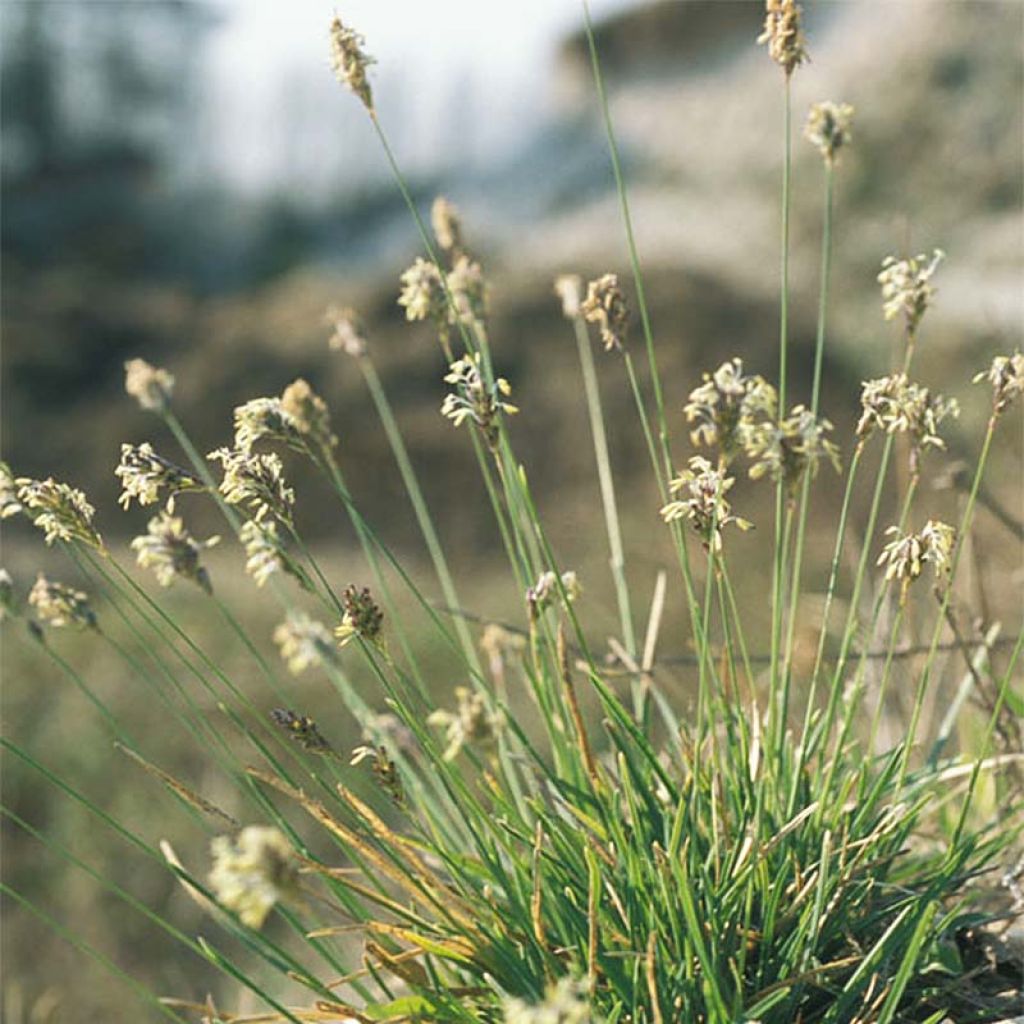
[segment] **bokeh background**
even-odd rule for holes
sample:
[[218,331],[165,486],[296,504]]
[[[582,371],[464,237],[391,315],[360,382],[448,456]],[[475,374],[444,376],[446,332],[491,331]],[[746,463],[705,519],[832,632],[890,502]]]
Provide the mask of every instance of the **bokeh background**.
[[[421,250],[363,109],[330,75],[325,28],[335,5],[315,0],[28,2],[3,1],[1,38],[2,454],[18,474],[64,478],[90,494],[101,530],[120,555],[148,517],[118,510],[114,470],[121,441],[149,441],[174,456],[172,442],[122,394],[124,359],[140,355],[177,375],[176,409],[203,451],[229,441],[231,406],[306,376],[331,405],[344,469],[359,506],[401,558],[428,580],[417,529],[358,371],[327,347],[326,307],[355,305],[367,322],[372,351],[434,512],[466,605],[481,618],[521,618],[521,601],[500,571],[499,544],[468,445],[439,416],[444,365],[428,327],[407,324],[397,303],[398,275]],[[462,210],[469,245],[484,264],[492,289],[491,335],[497,362],[523,410],[512,430],[561,560],[581,571],[589,626],[598,641],[616,628],[602,516],[573,337],[550,287],[556,273],[618,271],[630,291],[626,249],[578,5],[572,1],[349,0],[340,13],[366,35],[379,114],[423,211],[442,192]],[[855,105],[854,143],[838,167],[835,250],[824,407],[847,454],[861,380],[890,370],[898,331],[882,320],[875,276],[884,254],[947,250],[919,351],[917,376],[963,403],[946,455],[932,460],[922,507],[953,518],[959,495],[930,487],[950,461],[973,459],[988,400],[969,380],[996,353],[1019,345],[1024,315],[1022,3],[1017,2],[850,2],[806,4],[812,62],[792,80],[797,126],[810,103],[827,97]],[[595,0],[592,8],[626,172],[679,461],[689,449],[680,407],[703,371],[736,354],[766,376],[776,369],[782,78],[755,40],[763,13],[760,2]],[[200,871],[207,839],[168,819],[158,788],[122,757],[16,621],[3,626],[3,730],[153,842],[167,835]],[[5,822],[3,859],[6,881],[162,994],[232,996],[229,987],[97,886]],[[9,900],[3,916],[5,1021],[148,1019],[125,988]],[[21,762],[7,758],[4,802],[194,934],[213,927],[160,868],[140,861]],[[642,609],[668,556],[642,439],[617,359],[599,360],[632,582]],[[87,638],[52,639],[139,734],[153,733],[152,758],[227,804],[233,798],[188,740],[163,729],[116,657]],[[823,180],[818,153],[795,137],[791,387],[797,400],[809,391]],[[971,554],[980,614],[1013,630],[1021,617],[1021,540],[983,510]],[[300,528],[341,585],[365,573],[341,506],[296,463]],[[239,551],[226,543],[210,559],[216,588],[267,644],[276,612],[239,572]],[[68,579],[74,571],[16,519],[5,522],[3,560],[23,592],[39,567]],[[232,675],[247,680],[254,670],[182,583],[166,598]],[[1005,428],[988,481],[992,500],[1019,517],[1023,499],[1020,413]],[[827,469],[815,487],[810,568],[822,566],[841,494]],[[355,729],[321,680],[308,679],[307,706],[342,746]],[[748,597],[764,589],[758,533],[735,538]],[[661,646],[667,657],[689,649],[674,594]],[[451,690],[453,667],[424,640],[423,657],[441,694]],[[180,502],[197,534],[223,530],[203,501]],[[733,491],[739,511],[758,522],[762,495],[742,479]]]

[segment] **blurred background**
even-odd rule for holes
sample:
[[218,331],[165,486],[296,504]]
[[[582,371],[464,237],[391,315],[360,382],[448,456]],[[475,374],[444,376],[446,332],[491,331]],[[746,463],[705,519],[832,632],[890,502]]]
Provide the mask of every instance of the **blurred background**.
[[[498,540],[468,446],[439,416],[444,364],[428,327],[407,324],[397,302],[399,273],[421,252],[417,236],[361,105],[332,78],[326,37],[333,2],[259,0],[5,0],[0,9],[0,175],[3,333],[2,454],[18,474],[63,478],[90,494],[101,530],[119,554],[147,520],[146,510],[118,511],[114,471],[121,441],[150,442],[176,459],[172,441],[123,394],[123,360],[139,355],[177,375],[176,408],[203,452],[230,440],[232,406],[305,376],[331,405],[342,465],[361,510],[410,566],[424,567],[424,554],[385,441],[355,365],[327,349],[324,310],[333,303],[358,308],[468,607],[483,618],[521,617],[521,599],[499,573]],[[798,136],[808,105],[825,98],[855,105],[854,144],[840,159],[824,408],[847,455],[861,381],[891,369],[898,329],[882,320],[875,274],[884,255],[945,249],[937,303],[926,319],[915,375],[964,405],[945,455],[928,463],[935,479],[949,460],[973,459],[989,401],[969,380],[995,354],[1020,344],[1023,315],[1024,6],[1016,0],[971,2],[807,2],[810,65],[795,74],[791,389],[796,401],[808,395],[817,296],[823,179],[819,154]],[[587,593],[587,622],[598,641],[616,628],[602,515],[573,336],[551,291],[555,274],[618,271],[632,298],[623,231],[577,3],[567,0],[518,0],[513,6],[464,0],[347,0],[339,13],[365,35],[379,115],[423,212],[442,193],[462,210],[468,244],[488,272],[494,355],[522,410],[512,431],[563,564],[579,568]],[[702,372],[737,354],[753,372],[776,374],[782,75],[755,43],[764,11],[761,2],[594,0],[591,6],[625,169],[679,462],[689,453],[681,407]],[[16,622],[3,635],[3,729],[153,841],[168,834],[201,866],[207,841],[165,822],[149,799],[160,792],[117,753]],[[4,827],[7,880],[159,992],[197,997],[231,990],[76,871],[66,871],[18,828]],[[128,1018],[129,992],[10,902],[3,919],[6,1018],[13,1023]],[[211,926],[160,868],[122,857],[105,831],[20,763],[7,765],[4,802],[108,874],[119,863],[127,886],[192,932]],[[618,360],[596,351],[625,528],[627,565],[641,609],[668,557],[643,444]],[[342,509],[298,464],[288,467],[299,492],[299,527],[342,584],[364,572]],[[1021,540],[983,511],[971,572],[996,564],[1008,570],[980,594],[988,621],[1020,622]],[[53,639],[141,733],[150,711],[112,654],[82,637]],[[225,544],[211,561],[216,588],[263,637],[276,613],[239,572],[239,552]],[[6,520],[3,559],[23,593],[40,567],[68,579],[74,568],[44,548],[23,521]],[[1002,436],[989,477],[992,500],[1020,516],[1023,485],[1020,408]],[[158,735],[152,756],[203,791],[224,789],[185,742]],[[824,564],[841,494],[826,469],[815,488],[811,570]],[[199,610],[189,627],[241,678],[253,670]],[[309,707],[340,742],[354,732],[320,682],[309,681]],[[735,538],[750,596],[764,587],[757,534]],[[733,492],[738,511],[771,530],[760,492],[741,479]],[[960,498],[929,483],[921,508],[953,518]],[[203,501],[180,503],[198,535],[223,529]],[[442,655],[424,650],[442,694],[455,682]],[[187,621],[198,600],[180,583],[167,598]],[[677,624],[662,639],[667,654],[689,649]]]

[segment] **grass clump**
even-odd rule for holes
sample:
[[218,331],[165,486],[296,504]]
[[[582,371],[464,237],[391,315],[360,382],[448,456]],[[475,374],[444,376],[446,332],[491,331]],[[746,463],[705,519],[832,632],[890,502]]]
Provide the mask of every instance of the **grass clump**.
[[[822,154],[825,192],[817,344],[808,405],[787,403],[790,78],[807,58],[798,5],[769,0],[764,40],[785,73],[779,380],[746,374],[738,358],[708,369],[680,415],[665,405],[624,182],[591,31],[591,48],[624,219],[650,385],[643,385],[632,358],[626,292],[615,275],[559,278],[556,289],[579,349],[620,623],[607,655],[586,630],[586,591],[555,555],[510,431],[512,385],[497,373],[487,326],[487,284],[450,203],[435,203],[432,235],[412,201],[372,102],[362,39],[336,18],[330,29],[335,70],[366,107],[421,233],[425,252],[400,279],[407,318],[431,325],[449,366],[440,410],[473,446],[522,612],[520,621],[473,633],[358,316],[344,308],[330,311],[331,347],[351,357],[365,379],[396,459],[444,601],[408,573],[360,511],[346,485],[327,404],[304,379],[234,409],[235,442],[203,457],[174,413],[172,375],[136,359],[127,365],[127,390],[180,447],[181,467],[147,443],[122,450],[123,504],[163,505],[132,549],[163,587],[189,580],[250,656],[277,702],[269,705],[227,674],[100,540],[86,496],[64,484],[2,476],[3,515],[24,515],[61,546],[126,629],[155,656],[141,665],[75,588],[41,578],[31,597],[33,638],[87,696],[128,758],[167,787],[179,811],[212,836],[209,869],[201,843],[180,854],[135,833],[10,738],[5,749],[120,835],[135,856],[160,860],[217,926],[221,941],[193,938],[15,811],[7,817],[256,998],[266,1016],[237,1015],[196,993],[155,994],[128,980],[154,1012],[177,1020],[402,1021],[811,1022],[992,1021],[1013,1003],[997,958],[984,970],[971,961],[984,926],[996,920],[980,879],[1009,860],[1023,828],[1012,746],[1022,633],[997,655],[992,642],[955,640],[971,668],[957,703],[975,691],[985,710],[973,752],[947,756],[952,719],[931,730],[923,720],[957,614],[953,594],[994,434],[1024,387],[1020,354],[1001,356],[978,379],[991,386],[990,413],[957,523],[929,519],[916,530],[925,451],[943,448],[942,423],[957,407],[909,378],[941,258],[885,259],[880,277],[885,317],[902,321],[893,376],[864,384],[861,421],[846,459],[820,404],[832,244],[832,200],[841,147],[852,144],[847,104],[816,104],[807,135]],[[595,324],[618,382],[633,395],[674,554],[684,621],[668,622],[664,573],[644,625],[628,577],[589,324]],[[75,622],[115,648],[238,795],[233,815],[149,760],[48,633]],[[320,670],[364,735],[362,744],[343,755],[218,595],[201,555],[217,539],[195,540],[179,506],[213,500],[246,553],[245,569],[281,611],[273,639],[291,674]],[[351,520],[373,581],[336,585],[303,542],[282,454],[313,464]],[[813,658],[798,664],[796,647],[811,496],[834,469],[845,486]],[[757,525],[770,578],[768,637],[752,633],[729,560],[732,536]],[[913,651],[910,715],[899,743],[880,745],[880,725],[911,615],[923,643]],[[692,641],[691,704],[665,693],[655,652],[664,630],[683,630]],[[421,666],[402,600],[461,668],[459,684],[441,698]],[[728,495],[741,472],[770,492],[771,523],[740,517]],[[871,446],[880,450],[866,526],[852,538],[848,513]],[[689,424],[693,453],[678,462],[672,435]],[[87,952],[102,956],[70,926],[48,920]],[[980,800],[1000,800],[1003,815],[987,824]],[[5,579],[7,613],[25,615]],[[899,515],[883,534],[882,511],[893,504]],[[10,898],[45,913],[8,887]],[[528,408],[529,381],[516,388]],[[871,649],[879,625],[887,642]]]

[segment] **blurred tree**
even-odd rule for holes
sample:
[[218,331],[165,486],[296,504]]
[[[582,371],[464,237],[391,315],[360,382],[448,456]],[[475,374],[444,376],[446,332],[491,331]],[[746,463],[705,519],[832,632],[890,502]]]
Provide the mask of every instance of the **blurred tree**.
[[3,32],[0,41],[0,180],[5,209],[2,238],[4,256],[34,266],[85,259],[93,269],[104,267],[130,273],[158,270],[150,259],[161,247],[147,244],[147,234],[160,224],[160,211],[151,194],[156,183],[172,188],[185,182],[193,169],[199,109],[195,90],[204,38],[216,20],[210,5],[192,0],[152,0],[146,3],[52,3],[33,1],[3,4]]

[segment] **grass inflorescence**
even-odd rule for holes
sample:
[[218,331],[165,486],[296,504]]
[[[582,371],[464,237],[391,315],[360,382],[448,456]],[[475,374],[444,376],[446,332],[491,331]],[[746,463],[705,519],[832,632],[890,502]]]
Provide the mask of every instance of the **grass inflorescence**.
[[[606,652],[587,629],[588,581],[559,561],[510,431],[510,416],[529,415],[529,383],[500,377],[488,330],[488,285],[451,203],[435,202],[430,230],[411,198],[372,100],[362,37],[335,18],[330,31],[333,67],[366,108],[419,228],[425,250],[401,277],[401,306],[433,331],[447,364],[437,403],[478,462],[521,612],[520,621],[478,629],[465,609],[359,317],[342,306],[329,311],[330,346],[359,367],[390,444],[437,580],[416,580],[365,518],[347,487],[328,403],[302,378],[234,409],[234,443],[202,456],[173,410],[174,377],[138,359],[127,364],[126,390],[163,431],[167,454],[149,442],[121,448],[122,503],[159,506],[131,550],[162,588],[186,584],[257,663],[277,702],[261,707],[100,539],[86,495],[64,483],[0,475],[0,516],[25,516],[68,554],[76,574],[105,599],[99,616],[82,589],[40,575],[25,606],[4,574],[3,616],[31,620],[31,638],[87,696],[127,761],[166,787],[177,810],[213,838],[186,850],[152,843],[102,809],[13,738],[6,752],[128,842],[128,857],[157,859],[211,919],[210,937],[192,938],[17,811],[4,808],[11,821],[226,976],[225,993],[247,991],[266,1016],[239,1016],[199,991],[155,994],[125,978],[156,1015],[212,1021],[562,1021],[826,1024],[995,1020],[1015,999],[995,954],[979,966],[983,930],[998,919],[985,878],[1009,864],[1020,839],[1020,631],[995,654],[995,632],[965,638],[953,604],[993,439],[1024,386],[1021,354],[1000,355],[977,379],[976,399],[990,410],[955,523],[919,514],[920,481],[944,449],[943,429],[957,405],[912,380],[942,255],[884,259],[879,279],[884,317],[898,321],[893,375],[865,383],[859,427],[845,445],[820,409],[840,150],[853,144],[851,107],[826,101],[811,109],[806,136],[824,157],[821,279],[810,405],[787,404],[791,79],[808,57],[798,4],[769,0],[763,40],[780,68],[784,119],[779,380],[746,373],[739,358],[709,367],[681,410],[665,403],[621,164],[589,19],[594,75],[609,138],[650,379],[644,383],[633,364],[628,291],[615,274],[559,277],[555,287],[579,351],[620,627]],[[51,636],[73,625],[118,653],[236,794],[230,813],[150,759]],[[630,586],[609,446],[600,387],[624,387],[634,401],[677,565],[661,576],[649,614]],[[243,567],[278,611],[274,641],[289,673],[283,677],[223,601],[203,556],[218,538],[195,539],[182,506],[211,501],[244,551]],[[326,481],[365,553],[369,579],[334,581],[304,542],[282,454],[307,461]],[[932,729],[924,719],[943,654],[963,654],[969,670],[954,703],[958,714],[971,692],[983,711],[973,750],[947,754],[952,718]],[[764,660],[729,557],[734,535],[760,528],[771,615]],[[812,581],[804,557],[812,490],[836,482],[845,494],[825,578]],[[290,674],[319,671],[363,734],[351,753],[336,747],[330,722],[304,713]],[[672,627],[691,638],[692,704],[665,693],[655,663],[660,633]],[[401,609],[412,607],[461,674],[439,703]],[[910,659],[909,715],[897,743],[880,744],[880,720],[898,665]],[[742,474],[771,491],[774,522],[751,522],[729,492]],[[795,641],[808,587],[824,594],[812,658],[798,660]],[[122,976],[75,928],[5,887],[5,892]],[[854,529],[847,512],[858,487],[871,494],[867,523]],[[683,620],[667,622],[666,588],[682,593]],[[874,481],[863,479],[870,447],[880,458]],[[919,645],[907,650],[905,624],[912,615]]]

